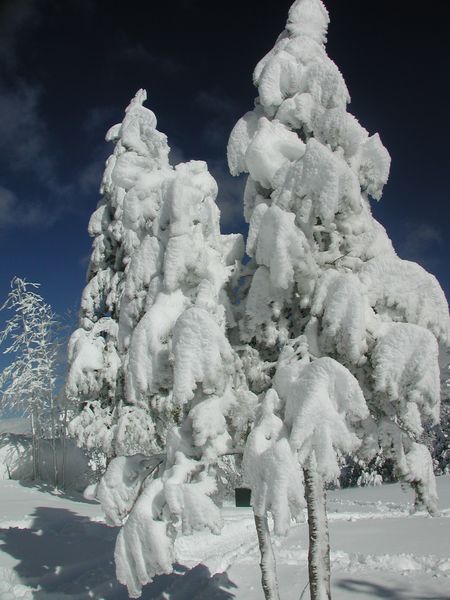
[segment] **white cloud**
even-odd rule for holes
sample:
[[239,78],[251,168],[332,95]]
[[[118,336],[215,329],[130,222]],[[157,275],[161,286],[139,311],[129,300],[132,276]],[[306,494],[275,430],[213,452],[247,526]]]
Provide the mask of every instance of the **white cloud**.
[[[41,87],[17,75],[20,58],[20,45],[27,30],[40,24],[46,0],[6,0],[2,5],[0,25],[0,155],[3,182],[7,187],[0,186],[0,227],[47,226],[52,224],[66,211],[71,208],[70,199],[77,187],[76,183],[65,184],[58,172],[57,155],[49,140],[48,126],[41,109],[41,101],[44,91]],[[30,191],[26,198],[9,189],[18,176],[29,183],[29,190],[34,188],[32,197]]]
[[51,187],[56,184],[55,179],[53,162],[46,146],[46,124],[40,117],[38,111],[38,104],[40,96],[40,90],[36,87],[19,80],[7,88],[0,80],[0,152],[5,163],[14,172],[30,171],[42,182]]
[[48,190],[57,191],[58,187],[53,161],[48,148],[47,126],[39,111],[39,105],[42,95],[42,88],[16,75],[19,59],[19,50],[26,31],[39,25],[41,21],[37,0],[7,0],[3,3],[0,24],[0,151],[3,165],[13,173],[32,173]]

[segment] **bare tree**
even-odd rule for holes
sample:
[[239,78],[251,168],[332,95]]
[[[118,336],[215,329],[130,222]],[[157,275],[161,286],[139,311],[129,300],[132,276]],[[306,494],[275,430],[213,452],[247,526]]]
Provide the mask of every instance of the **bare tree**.
[[56,429],[57,415],[55,399],[56,368],[58,355],[58,345],[56,341],[55,330],[57,323],[57,318],[51,307],[37,292],[40,285],[15,276],[11,282],[11,290],[0,310],[8,310],[13,312],[0,333],[0,344],[6,342],[7,346],[3,353],[13,357],[11,363],[0,373],[0,387],[2,395],[1,411],[19,411],[31,418],[32,437],[33,479],[39,479],[39,441],[43,435],[43,421],[42,416],[44,412],[49,413],[50,433],[52,443],[54,482],[56,487],[58,480],[58,471],[56,447]]

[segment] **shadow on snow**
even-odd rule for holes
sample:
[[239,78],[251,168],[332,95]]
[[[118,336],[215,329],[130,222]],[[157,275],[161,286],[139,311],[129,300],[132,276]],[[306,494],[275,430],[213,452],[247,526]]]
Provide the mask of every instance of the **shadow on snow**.
[[[63,597],[79,600],[126,600],[128,596],[125,587],[116,582],[113,556],[117,530],[100,523],[91,521],[68,510],[37,506],[33,515],[32,529],[9,528],[0,530],[0,541],[3,551],[20,562],[13,568],[22,582],[34,589],[33,600],[44,600],[53,597],[59,600]],[[143,591],[142,600],[228,600],[235,597],[230,590],[236,586],[225,573],[212,576],[206,566],[198,565],[191,570],[177,563],[173,574],[155,577],[153,583],[146,586]]]
[[437,596],[431,591],[429,595],[417,594],[411,595],[411,588],[395,588],[391,586],[387,587],[373,582],[353,579],[339,579],[333,585],[347,591],[349,600],[353,599],[358,600],[363,596],[391,600],[449,600],[449,596]]

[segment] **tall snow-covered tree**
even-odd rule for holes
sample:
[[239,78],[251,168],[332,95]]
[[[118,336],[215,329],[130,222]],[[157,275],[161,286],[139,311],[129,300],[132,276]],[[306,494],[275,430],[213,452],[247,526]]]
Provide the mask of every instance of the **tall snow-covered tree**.
[[[101,186],[102,200],[90,219],[89,232],[94,239],[87,284],[82,295],[79,327],[72,335],[69,344],[69,368],[65,389],[67,399],[82,410],[71,424],[71,431],[86,448],[102,453],[108,457],[123,453],[121,440],[137,451],[146,451],[154,441],[153,423],[147,411],[135,411],[126,398],[124,370],[128,355],[130,333],[143,315],[147,292],[151,288],[158,251],[158,238],[151,235],[152,221],[158,208],[158,191],[170,171],[168,157],[169,151],[166,136],[157,130],[155,115],[143,106],[146,95],[145,90],[139,90],[126,110],[123,122],[110,128],[106,136],[107,141],[115,143],[113,154],[108,158]],[[143,193],[140,181],[144,177],[150,180],[147,207],[136,216],[133,212]],[[131,432],[136,429],[149,432],[143,439],[131,439]],[[147,234],[146,243],[140,243]]]
[[56,429],[55,383],[57,374],[58,350],[56,335],[57,318],[51,307],[38,292],[39,284],[29,282],[22,278],[14,277],[11,282],[11,289],[6,300],[0,310],[6,309],[13,312],[0,334],[0,343],[6,342],[7,346],[3,353],[12,356],[12,361],[5,368],[0,375],[1,402],[0,407],[1,412],[18,411],[30,417],[31,421],[32,441],[33,475],[34,479],[39,479],[39,441],[42,436],[46,424],[50,423],[53,452],[54,484],[58,483],[57,461],[55,445]]
[[[249,380],[258,381],[258,357],[266,388],[270,386],[270,367],[279,361],[273,383],[281,400],[274,412],[285,423],[287,439],[301,462],[319,465],[315,472],[325,480],[336,472],[334,454],[356,449],[356,434],[366,457],[381,449],[395,460],[398,476],[414,485],[418,499],[432,512],[436,509],[436,496],[430,454],[421,440],[424,422],[439,418],[439,377],[437,363],[437,339],[448,339],[448,306],[437,280],[418,265],[398,258],[384,229],[371,215],[369,198],[380,199],[389,174],[390,158],[377,133],[371,136],[347,110],[350,97],[343,77],[325,51],[329,15],[321,0],[296,0],[290,10],[286,26],[272,50],[257,64],[253,79],[259,93],[254,108],[240,119],[231,134],[227,153],[231,174],[249,173],[244,196],[244,214],[250,226],[246,250],[252,261],[246,266],[247,284],[242,304],[241,336],[251,349]],[[306,454],[297,440],[307,435],[316,440],[315,418],[329,399],[336,413],[335,427],[343,433],[335,445],[331,429],[322,436],[320,447],[308,442]],[[356,423],[349,406],[342,410],[335,382],[351,377],[361,388],[370,414],[364,418],[362,395],[359,399]],[[323,392],[317,393],[306,385],[315,364],[330,359],[338,362],[348,375],[323,379]],[[311,590],[314,598],[329,598],[329,570],[320,583],[318,571],[312,573]],[[308,501],[310,525],[319,506]],[[286,372],[287,354],[290,362],[299,364]],[[293,412],[303,415],[296,428]],[[347,421],[347,430],[339,425],[338,417]],[[291,396],[298,387],[304,396]],[[320,467],[319,453],[327,458]]]
[[[173,542],[178,529],[184,534],[205,527],[218,534],[221,527],[220,511],[210,497],[216,492],[214,466],[220,456],[234,451],[246,429],[256,401],[247,388],[240,360],[227,339],[227,328],[236,325],[226,290],[245,249],[240,235],[220,235],[218,208],[215,203],[218,187],[203,161],[193,161],[172,167],[167,159],[169,149],[165,136],[157,131],[154,114],[142,106],[146,94],[141,90],[129,107],[123,124],[111,129],[109,136],[118,139],[117,160],[107,167],[105,179],[111,178],[120,197],[120,234],[120,252],[123,268],[113,276],[105,275],[111,300],[92,302],[92,307],[106,303],[106,312],[97,320],[84,315],[81,328],[71,338],[72,359],[67,386],[71,392],[91,401],[71,426],[87,444],[104,434],[115,455],[94,492],[103,505],[109,524],[122,527],[117,540],[115,556],[118,579],[128,587],[130,597],[140,597],[142,587],[157,574],[170,572],[174,561]],[[112,220],[104,219],[102,205],[91,221],[99,233]],[[89,308],[98,288],[97,283],[89,283],[82,300]],[[109,419],[106,427],[101,423],[102,409]],[[103,247],[102,232],[93,245]]]

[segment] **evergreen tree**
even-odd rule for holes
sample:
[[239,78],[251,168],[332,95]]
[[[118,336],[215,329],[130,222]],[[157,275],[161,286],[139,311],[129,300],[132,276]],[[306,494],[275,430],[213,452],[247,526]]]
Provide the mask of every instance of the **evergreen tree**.
[[[231,174],[249,173],[244,198],[245,216],[250,225],[246,251],[252,260],[246,268],[247,283],[242,304],[241,337],[251,347],[250,381],[275,387],[281,402],[272,404],[275,417],[282,420],[291,448],[304,468],[310,532],[310,579],[312,599],[329,598],[329,558],[322,496],[324,483],[338,476],[336,454],[353,451],[361,444],[360,455],[369,458],[381,450],[395,461],[397,474],[414,486],[418,503],[424,503],[430,512],[436,511],[436,495],[430,453],[421,441],[424,422],[437,420],[439,412],[439,373],[437,363],[437,339],[448,339],[448,306],[436,279],[418,265],[398,258],[384,229],[371,215],[369,197],[379,200],[389,175],[390,158],[377,133],[371,136],[346,109],[350,99],[342,74],[324,51],[329,15],[321,0],[296,0],[290,9],[287,24],[273,48],[255,68],[254,81],[259,93],[254,109],[240,119],[229,138],[228,157]],[[264,517],[271,504],[261,504],[259,516]],[[257,455],[248,472],[257,473]],[[363,390],[351,392],[356,402],[346,402],[351,389]],[[329,416],[317,424],[317,414]],[[259,486],[252,480],[253,497]],[[275,378],[269,381],[276,362]],[[333,360],[325,369],[323,360]]]
[[[89,234],[94,237],[92,254],[87,276],[88,282],[82,294],[79,327],[72,335],[69,344],[69,368],[65,389],[67,400],[81,411],[69,426],[77,440],[95,455],[110,457],[123,453],[122,442],[135,447],[135,451],[150,449],[154,441],[153,424],[146,410],[134,411],[127,400],[124,387],[124,371],[128,358],[130,333],[143,314],[146,295],[152,276],[152,264],[142,266],[146,259],[152,260],[152,244],[140,244],[146,233],[147,221],[152,224],[151,201],[156,192],[151,186],[147,201],[149,212],[135,215],[133,211],[142,198],[143,190],[138,181],[144,176],[157,182],[155,188],[162,183],[170,171],[168,159],[169,149],[165,135],[157,131],[154,113],[142,106],[147,94],[140,89],[126,110],[123,122],[110,128],[105,138],[115,143],[113,154],[107,160],[101,187],[102,198],[89,223]],[[127,439],[126,432],[133,431],[132,423],[139,424],[139,431],[147,430],[149,435],[132,440]],[[139,249],[140,253],[133,263],[132,258]]]
[[[193,161],[172,167],[167,161],[168,148],[165,137],[157,131],[153,113],[141,105],[146,93],[140,92],[130,106],[123,124],[111,130],[125,150],[106,170],[121,196],[120,209],[120,244],[115,250],[125,267],[111,276],[111,268],[104,280],[110,282],[105,306],[107,313],[95,321],[90,316],[84,318],[89,328],[76,331],[72,340],[72,361],[67,384],[69,390],[93,401],[100,394],[100,402],[90,402],[71,426],[85,443],[99,444],[104,432],[114,455],[102,479],[91,493],[101,501],[109,524],[123,527],[118,535],[115,554],[118,579],[128,587],[130,597],[140,597],[142,586],[157,574],[171,572],[174,560],[173,543],[178,530],[185,534],[206,527],[215,533],[220,532],[222,522],[219,510],[210,496],[216,494],[215,465],[221,456],[234,452],[248,426],[255,402],[254,395],[248,391],[240,360],[227,339],[226,329],[236,324],[226,290],[244,253],[241,235],[220,235],[219,211],[215,203],[217,187],[204,162]],[[89,283],[83,297],[83,306],[101,306],[99,301],[90,302],[99,285]],[[107,223],[101,214],[93,217],[94,222]],[[93,250],[105,243],[99,239]],[[111,355],[115,356],[113,369],[110,364]]]

